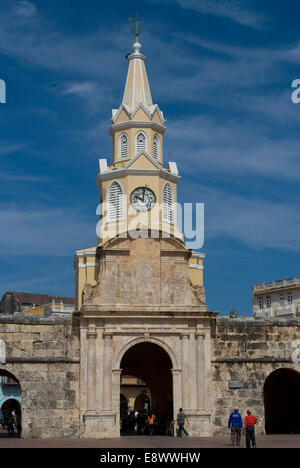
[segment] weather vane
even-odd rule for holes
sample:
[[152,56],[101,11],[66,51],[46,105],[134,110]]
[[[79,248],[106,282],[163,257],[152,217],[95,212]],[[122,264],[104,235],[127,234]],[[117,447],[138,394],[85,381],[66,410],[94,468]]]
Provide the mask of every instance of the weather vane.
[[139,35],[142,31],[142,27],[140,23],[143,21],[143,18],[139,18],[138,15],[138,13],[136,13],[136,18],[128,17],[129,21],[135,21],[135,25],[132,26],[131,31],[133,33],[135,33],[136,38],[136,42],[138,42],[138,37]]

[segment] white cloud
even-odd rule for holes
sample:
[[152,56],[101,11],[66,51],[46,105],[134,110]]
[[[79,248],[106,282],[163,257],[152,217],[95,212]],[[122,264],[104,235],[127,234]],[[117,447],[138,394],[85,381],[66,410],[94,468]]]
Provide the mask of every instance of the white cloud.
[[15,22],[16,21],[19,23],[24,23],[28,21],[28,20],[32,21],[32,20],[36,15],[37,11],[35,5],[29,1],[21,0],[16,2],[12,5],[12,9],[14,13]]
[[202,173],[223,174],[230,178],[234,178],[238,175],[246,177],[255,175],[268,178],[273,177],[283,180],[300,180],[300,170],[299,143],[298,138],[286,137],[281,135],[275,140],[274,134],[266,132],[264,127],[260,128],[258,123],[251,124],[250,120],[241,121],[235,120],[217,121],[215,119],[197,115],[191,118],[174,120],[169,122],[167,151],[168,159],[176,157],[179,168],[183,167],[187,174],[192,175],[197,171]]
[[300,251],[300,240],[299,236],[300,226],[300,210],[299,205],[295,203],[273,202],[255,198],[251,198],[207,188],[196,184],[190,184],[186,191],[192,201],[196,193],[201,194],[201,202],[205,202],[205,240],[225,236],[244,243],[249,247],[255,249],[273,248],[278,249],[285,249],[293,251]]
[[91,114],[95,114],[102,111],[103,106],[107,107],[108,103],[113,104],[112,95],[109,88],[100,85],[95,81],[87,80],[82,81],[78,81],[66,82],[61,84],[55,88],[55,91],[62,95],[69,96],[74,96],[78,98],[82,101],[85,106],[87,111]]
[[90,243],[97,244],[96,231],[97,218],[95,214],[95,223],[87,220],[85,215],[81,211],[67,208],[55,209],[27,208],[14,205],[0,207],[1,230],[0,231],[0,254],[12,256],[17,255],[33,255],[54,256],[61,257],[68,256],[77,250],[87,247]]
[[265,23],[265,19],[263,15],[256,12],[251,9],[246,7],[244,2],[237,0],[177,0],[178,4],[183,8],[190,9],[203,14],[207,14],[229,19],[242,25],[254,28],[261,28]]

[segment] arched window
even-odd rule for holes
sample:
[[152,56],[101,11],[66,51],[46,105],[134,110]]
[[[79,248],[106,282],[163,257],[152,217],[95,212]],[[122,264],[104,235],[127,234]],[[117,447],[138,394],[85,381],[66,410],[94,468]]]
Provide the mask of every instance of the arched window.
[[128,156],[128,137],[126,133],[124,133],[120,136],[119,141],[119,158],[127,158]]
[[142,151],[146,151],[147,149],[147,142],[145,133],[139,132],[136,138],[136,154],[140,153]]
[[160,143],[159,138],[157,134],[155,134],[153,140],[153,157],[158,160],[160,159]]
[[169,182],[165,184],[163,191],[163,220],[168,222],[170,223],[174,223],[174,206],[173,208],[174,199],[173,190]]
[[123,218],[123,192],[120,184],[116,181],[114,181],[109,188],[107,200],[108,222],[113,222],[119,220]]

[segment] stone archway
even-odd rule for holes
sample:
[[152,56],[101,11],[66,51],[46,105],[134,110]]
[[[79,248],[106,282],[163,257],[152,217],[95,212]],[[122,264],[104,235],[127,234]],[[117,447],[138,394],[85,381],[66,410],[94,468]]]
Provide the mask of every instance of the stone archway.
[[3,369],[0,369],[0,408],[3,414],[5,420],[13,414],[16,424],[16,428],[19,435],[21,434],[21,414],[22,390],[19,382],[15,376],[9,372]]
[[130,375],[143,380],[147,385],[151,393],[151,408],[148,409],[155,414],[157,419],[156,432],[158,434],[165,435],[170,424],[173,419],[173,391],[172,362],[170,356],[161,346],[149,341],[145,341],[140,343],[134,344],[125,352],[121,360],[120,367],[122,371],[121,375]]
[[300,373],[290,368],[281,368],[271,373],[267,378],[264,385],[265,426],[266,434],[300,433],[300,401],[299,397],[300,393]]

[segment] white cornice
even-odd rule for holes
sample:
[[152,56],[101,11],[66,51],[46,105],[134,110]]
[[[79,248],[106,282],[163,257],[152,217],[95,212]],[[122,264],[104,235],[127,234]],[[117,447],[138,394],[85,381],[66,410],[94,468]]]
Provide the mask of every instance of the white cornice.
[[158,104],[152,104],[148,110],[142,102],[141,101],[131,112],[129,108],[126,104],[122,103],[119,109],[112,109],[112,119],[111,117],[112,122],[115,122],[123,109],[131,120],[140,108],[143,109],[147,116],[151,119],[156,111],[158,112],[162,120],[162,122],[166,122],[163,116],[163,112],[159,108]]
[[192,264],[187,265],[192,269],[203,270],[203,266],[202,265]]
[[107,172],[103,174],[99,174],[97,180],[97,185],[100,187],[101,181],[108,180],[116,178],[124,177],[128,175],[157,175],[167,180],[177,183],[181,177],[177,175],[170,173],[163,169],[139,169],[121,168],[123,169],[118,169]]
[[119,124],[112,124],[109,132],[111,136],[117,131],[123,130],[134,127],[138,127],[143,128],[145,127],[152,128],[162,134],[164,134],[166,130],[166,127],[155,122],[151,121],[138,121],[130,120],[130,121],[118,123]]
[[127,59],[130,61],[135,59],[139,59],[145,61],[146,59],[146,58],[143,54],[135,52],[134,53],[127,56]]
[[75,254],[76,257],[80,258],[88,256],[95,256],[96,254],[96,248],[95,250],[87,251],[76,251]]
[[191,257],[192,258],[205,258],[206,255],[200,252],[194,252],[193,250]]

